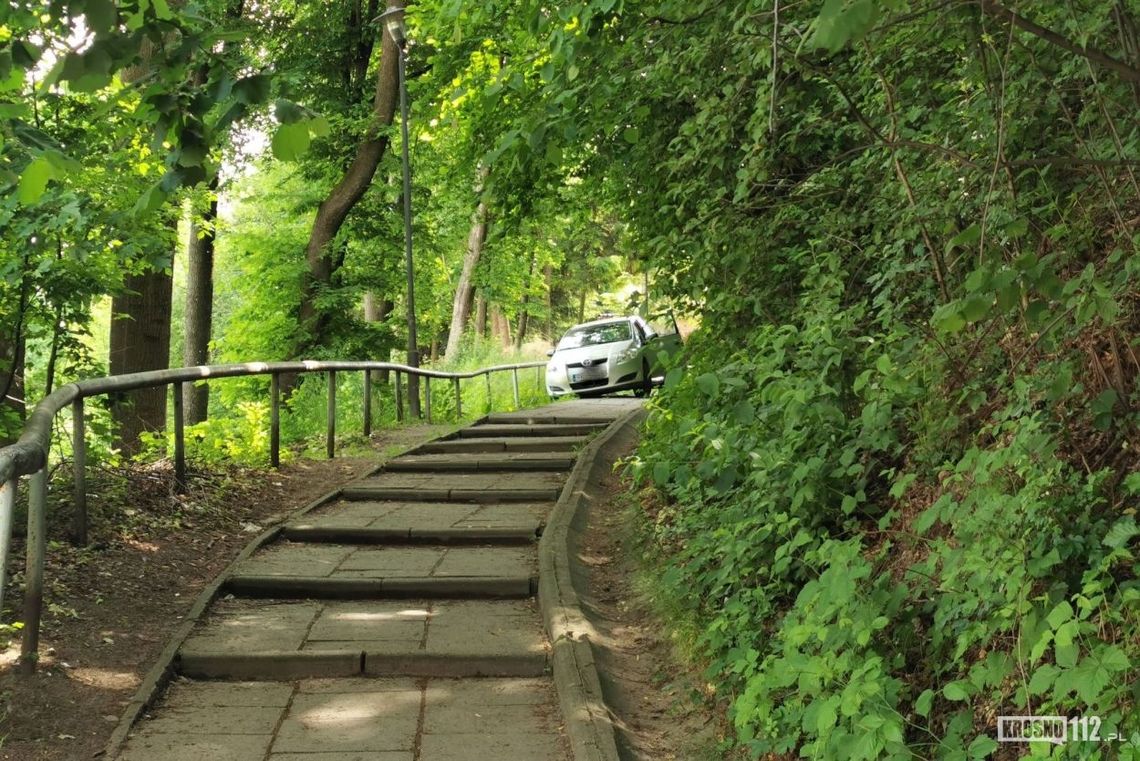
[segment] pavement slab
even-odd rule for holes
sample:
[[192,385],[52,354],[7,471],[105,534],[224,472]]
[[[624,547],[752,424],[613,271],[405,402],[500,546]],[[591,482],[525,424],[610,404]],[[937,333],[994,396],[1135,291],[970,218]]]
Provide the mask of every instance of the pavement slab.
[[547,503],[472,504],[417,502],[351,501],[341,500],[328,504],[289,523],[289,527],[354,528],[368,528],[398,531],[423,531],[472,528],[537,530],[543,523],[552,505]]
[[532,425],[521,420],[495,423],[482,423],[457,431],[456,439],[477,439],[484,440],[490,438],[525,439],[529,440],[562,438],[567,440],[574,439],[585,439],[599,432],[604,424],[597,422],[588,422],[584,423]]
[[423,473],[466,472],[546,472],[567,471],[573,466],[574,456],[571,452],[526,452],[470,453],[461,452],[457,453],[433,453],[404,455],[387,462],[383,468],[386,473],[408,472]]
[[463,436],[452,439],[439,440],[422,445],[415,450],[416,453],[450,453],[473,452],[487,453],[506,452],[574,452],[586,444],[590,437],[586,435],[533,436],[494,436],[475,427],[465,430],[476,432],[480,436]]
[[378,579],[452,577],[529,577],[537,574],[537,549],[533,546],[516,547],[422,546],[359,546],[279,542],[268,546],[238,565],[235,576],[349,579]]
[[[211,659],[223,659],[228,668],[234,668],[234,658],[256,663],[264,653],[325,654],[340,653],[381,657],[417,657],[451,662],[485,656],[497,658],[500,667],[544,672],[549,652],[534,599],[481,601],[459,600],[350,601],[309,600],[292,602],[230,599],[219,602],[182,646],[181,657],[201,663]],[[190,697],[201,708],[231,705],[255,707],[282,705],[282,693],[256,694],[251,686],[212,685]],[[255,645],[251,639],[258,631],[273,630],[273,637]],[[418,670],[426,668],[422,659]],[[514,666],[503,659],[514,659]]]
[[[242,683],[227,685],[180,680],[147,717],[137,725],[119,759],[125,761],[431,761],[499,759],[530,761],[570,761],[571,756],[557,719],[558,711],[552,686],[546,679],[419,679],[355,678],[302,680],[289,683]],[[214,723],[207,727],[195,718],[220,709],[235,712],[236,720],[213,714]],[[246,721],[244,711],[257,711],[255,722]],[[248,707],[248,701],[273,703],[264,707]]]
[[560,489],[566,478],[563,472],[523,472],[506,475],[499,473],[406,473],[387,472],[358,481],[358,485],[364,487],[384,487],[406,489],[422,489],[426,491],[438,491],[511,490]]

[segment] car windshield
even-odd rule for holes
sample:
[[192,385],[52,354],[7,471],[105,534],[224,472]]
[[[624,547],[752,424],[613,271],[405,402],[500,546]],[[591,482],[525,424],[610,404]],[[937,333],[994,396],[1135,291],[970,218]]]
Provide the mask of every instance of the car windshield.
[[628,321],[616,322],[576,327],[567,332],[559,343],[557,348],[561,350],[577,348],[587,346],[627,341],[632,337]]

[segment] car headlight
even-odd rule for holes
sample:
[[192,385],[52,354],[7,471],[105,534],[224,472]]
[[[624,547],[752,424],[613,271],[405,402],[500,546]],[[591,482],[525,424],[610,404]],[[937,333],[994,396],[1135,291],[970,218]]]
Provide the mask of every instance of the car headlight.
[[640,348],[636,346],[631,346],[615,354],[614,359],[615,363],[622,363],[627,362],[636,358]]

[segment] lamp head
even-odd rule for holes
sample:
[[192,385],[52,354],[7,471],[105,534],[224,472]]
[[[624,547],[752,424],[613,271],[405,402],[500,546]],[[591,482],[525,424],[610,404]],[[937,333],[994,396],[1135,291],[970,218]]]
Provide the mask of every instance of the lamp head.
[[401,8],[390,8],[378,16],[377,20],[383,22],[384,27],[398,47],[403,48],[407,41],[404,20],[405,9]]

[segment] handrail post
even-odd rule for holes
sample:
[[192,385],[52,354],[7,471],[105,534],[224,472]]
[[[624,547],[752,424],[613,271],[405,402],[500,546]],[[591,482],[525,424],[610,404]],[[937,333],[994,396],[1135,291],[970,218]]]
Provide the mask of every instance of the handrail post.
[[401,372],[397,370],[395,373],[395,397],[396,419],[398,423],[404,421],[404,412],[402,396],[402,383]]
[[18,477],[14,477],[0,486],[0,611],[3,610],[4,589],[6,582],[6,574],[7,562],[11,544],[12,522],[18,481]]
[[27,526],[24,613],[24,627],[22,635],[20,662],[22,673],[29,674],[34,672],[38,659],[38,650],[43,598],[43,591],[46,545],[46,505],[48,485],[48,464],[46,456],[43,468],[30,478]]
[[280,468],[280,381],[278,373],[272,373],[270,379],[270,465],[274,468]]
[[493,410],[493,395],[491,377],[492,373],[488,370],[484,374],[486,385],[487,401],[485,414],[490,414]]
[[372,397],[371,370],[364,370],[363,391],[364,396],[363,403],[363,434],[366,439],[371,436],[372,418]]
[[333,459],[335,454],[336,410],[336,371],[331,369],[328,373],[327,427],[326,436],[326,453],[328,459]]
[[513,392],[515,408],[516,410],[521,409],[521,405],[519,384],[518,367],[512,367],[513,388]]
[[456,422],[459,422],[462,418],[462,399],[461,395],[462,391],[460,380],[457,376],[453,381],[456,403]]
[[73,544],[84,547],[87,543],[87,519],[88,515],[85,473],[86,463],[85,418],[83,397],[75,399],[72,405],[73,484],[73,508],[71,526],[71,539]]
[[174,455],[175,489],[177,493],[185,493],[186,489],[185,429],[183,412],[184,406],[183,383],[175,382],[171,386],[173,401],[174,433]]
[[426,421],[428,424],[432,424],[432,405],[431,382],[431,376],[424,376],[424,398],[426,409]]

